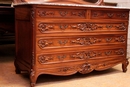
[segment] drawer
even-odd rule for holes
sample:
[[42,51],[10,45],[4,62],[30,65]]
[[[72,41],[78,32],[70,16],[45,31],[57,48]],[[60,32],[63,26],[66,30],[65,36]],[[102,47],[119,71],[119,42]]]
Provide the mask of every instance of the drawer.
[[84,10],[80,9],[69,9],[71,8],[68,9],[64,8],[60,9],[56,8],[58,9],[53,8],[55,9],[40,8],[37,8],[36,12],[36,16],[38,19],[45,18],[49,18],[47,19],[52,18],[58,19],[59,18],[65,19],[68,18],[69,19],[73,19],[78,18],[85,19],[87,15],[86,14],[87,11],[83,9]]
[[92,62],[96,60],[96,59],[99,60],[102,58],[104,58],[101,60],[106,60],[112,57],[117,58],[121,57],[125,57],[126,53],[126,49],[123,47],[115,47],[117,48],[113,47],[109,48],[110,47],[106,48],[108,47],[104,48],[100,47],[101,48],[90,49],[76,50],[64,51],[54,52],[50,52],[46,53],[42,52],[36,54],[36,62],[38,65],[51,64],[65,63],[68,62],[83,61],[85,61]]
[[113,10],[115,11],[103,10],[92,10],[91,13],[91,18],[94,19],[116,19],[127,20],[129,17],[129,12],[127,11],[119,11]]
[[[111,32],[115,31],[119,31],[126,32],[128,28],[128,22],[121,22],[123,21],[114,22],[112,21],[111,23],[107,21],[98,22],[88,21],[85,20],[84,22],[78,22],[72,23],[71,20],[66,20],[68,21],[62,20],[64,22],[60,23],[54,20],[54,21],[46,22],[42,22],[42,19],[41,21],[37,21],[36,26],[36,30],[37,34],[41,34],[52,33],[72,33],[76,32],[75,33],[79,32],[83,33],[96,32],[96,33],[98,32],[111,31]],[[55,21],[55,23],[53,22]]]
[[88,36],[90,35],[82,36],[72,36],[68,35],[68,37],[62,37],[64,36],[60,37],[38,37],[36,40],[36,45],[37,51],[42,51],[40,50],[45,51],[47,49],[63,48],[74,47],[87,46],[102,45],[110,45],[117,44],[117,45],[119,44],[126,45],[127,37],[126,35],[119,35],[121,34],[117,35],[112,35],[113,34],[109,35],[98,35]]
[[[88,73],[94,70],[100,71],[101,70],[105,70],[110,68],[116,65],[117,64],[122,63],[123,59],[122,57],[119,57],[119,59],[115,58],[110,58],[109,60],[105,60],[101,59],[96,61],[97,62],[89,62],[85,61],[87,62],[84,61],[80,62],[80,61],[78,62],[62,63],[50,65],[46,65],[45,64],[46,68],[44,68],[41,66],[38,67],[38,71],[43,72],[45,74],[60,75],[69,75],[74,74],[78,72],[84,74]],[[71,64],[73,63],[73,65]]]

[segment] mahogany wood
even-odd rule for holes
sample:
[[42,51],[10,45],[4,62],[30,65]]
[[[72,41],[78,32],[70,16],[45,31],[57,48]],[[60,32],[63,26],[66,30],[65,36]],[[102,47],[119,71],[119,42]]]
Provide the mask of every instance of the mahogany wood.
[[78,72],[82,74],[90,73],[94,70],[100,71],[108,69],[118,64],[122,63],[123,72],[126,72],[127,70],[128,61],[126,57],[127,53],[127,37],[128,27],[129,11],[128,9],[110,8],[97,7],[67,6],[62,6],[40,5],[36,4],[36,5],[30,4],[32,5],[21,5],[15,6],[15,11],[16,45],[16,58],[14,63],[16,68],[16,73],[21,73],[21,71],[28,71],[29,75],[30,75],[31,87],[33,87],[35,84],[38,76],[42,74],[47,74],[65,76],[74,74]]

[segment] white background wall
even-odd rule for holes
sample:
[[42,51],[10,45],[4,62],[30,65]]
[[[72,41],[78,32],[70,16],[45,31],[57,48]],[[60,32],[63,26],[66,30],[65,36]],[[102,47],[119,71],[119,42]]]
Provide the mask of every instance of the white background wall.
[[[104,0],[104,2],[112,2],[117,3],[117,6],[120,7],[126,7],[130,8],[130,0]],[[129,18],[129,22],[128,35],[128,46],[127,51],[128,55],[127,55],[129,59],[130,57],[130,17]],[[130,12],[129,15],[130,16]]]
[[125,7],[123,6],[128,7],[130,7],[130,0],[104,0],[104,2],[113,2],[118,3],[118,7],[119,6]]

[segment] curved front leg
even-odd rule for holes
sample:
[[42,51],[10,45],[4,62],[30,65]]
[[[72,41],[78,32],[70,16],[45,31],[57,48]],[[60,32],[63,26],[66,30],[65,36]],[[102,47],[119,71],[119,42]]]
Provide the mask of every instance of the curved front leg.
[[31,87],[34,87],[36,83],[37,77],[36,72],[32,69],[31,68],[30,79],[30,83]]
[[128,71],[127,70],[127,67],[129,63],[128,59],[126,59],[122,64],[123,73],[124,72]]

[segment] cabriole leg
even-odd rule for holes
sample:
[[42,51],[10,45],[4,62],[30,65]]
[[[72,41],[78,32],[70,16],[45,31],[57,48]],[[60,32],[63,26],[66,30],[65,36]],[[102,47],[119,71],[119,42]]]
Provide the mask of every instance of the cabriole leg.
[[30,83],[31,87],[34,87],[36,83],[37,77],[36,72],[32,69],[31,68],[30,79],[31,82]]
[[127,70],[127,67],[129,63],[128,59],[126,59],[122,64],[123,73],[124,72],[128,71]]

